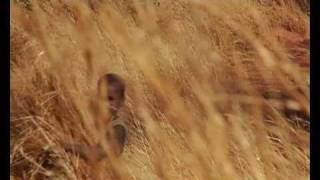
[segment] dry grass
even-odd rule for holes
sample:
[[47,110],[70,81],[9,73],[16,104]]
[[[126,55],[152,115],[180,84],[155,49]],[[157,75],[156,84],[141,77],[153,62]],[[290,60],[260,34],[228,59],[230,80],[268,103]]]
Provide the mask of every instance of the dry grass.
[[[306,11],[307,1],[296,5],[294,0],[279,1],[233,0],[190,1],[186,0],[92,0],[82,1],[60,0],[33,0],[31,4],[25,6],[29,1],[19,1],[20,5],[12,1],[11,32],[11,111],[11,174],[17,179],[78,179],[122,179],[168,179],[271,180],[298,180],[309,179],[309,131],[302,127],[297,123],[292,123],[261,96],[266,93],[280,91],[293,97],[308,114],[309,110],[309,100],[307,80],[308,68],[303,68],[293,63],[290,52],[276,36],[273,28],[282,27],[298,33],[303,37],[309,37],[309,18]],[[76,157],[66,153],[58,146],[63,142],[80,142],[93,145],[99,137],[99,132],[94,126],[94,121],[97,117],[95,93],[97,79],[106,72],[116,72],[126,79],[128,88],[126,104],[130,113],[131,135],[124,153],[120,159],[96,164],[87,164]],[[49,158],[46,150],[52,151]],[[302,49],[307,54],[309,49]],[[297,87],[301,89],[298,94]]]

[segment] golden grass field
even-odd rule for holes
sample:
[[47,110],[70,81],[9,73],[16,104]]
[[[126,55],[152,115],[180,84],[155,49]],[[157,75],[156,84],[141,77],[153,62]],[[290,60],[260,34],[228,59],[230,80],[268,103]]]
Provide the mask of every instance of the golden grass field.
[[[262,96],[267,93],[282,92],[294,99],[292,107],[297,107],[309,115],[309,49],[293,44],[309,38],[309,22],[308,1],[282,0],[265,1],[261,0],[80,0],[11,0],[10,70],[11,74],[10,101],[10,157],[11,179],[95,179],[174,180],[178,179],[215,180],[309,180],[309,130],[300,124],[308,124],[307,120],[288,119],[274,106],[281,100],[268,101]],[[127,106],[130,125],[130,135],[124,153],[117,159],[90,164],[59,148],[62,142],[80,142],[84,144],[94,144],[99,136],[99,131],[94,125],[99,105],[96,95],[97,79],[107,72],[117,73],[125,79],[127,86]],[[280,29],[296,33],[292,35]]]

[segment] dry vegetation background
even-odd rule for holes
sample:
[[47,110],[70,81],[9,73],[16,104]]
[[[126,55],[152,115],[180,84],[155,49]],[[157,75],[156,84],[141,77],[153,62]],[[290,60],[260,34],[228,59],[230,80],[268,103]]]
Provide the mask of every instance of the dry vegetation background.
[[[309,180],[309,130],[305,127],[308,121],[284,117],[278,107],[283,102],[281,98],[271,97],[272,101],[265,98],[266,94],[272,95],[281,92],[291,97],[288,106],[309,113],[309,88],[308,84],[309,64],[309,48],[303,44],[309,36],[309,1],[279,0],[268,1],[256,0],[144,0],[16,0],[11,3],[11,64],[10,127],[11,131],[10,158],[12,179],[129,179],[154,180],[158,179],[239,180]],[[108,72],[119,73],[127,82],[127,112],[130,123],[130,135],[125,151],[119,160],[89,164],[59,148],[62,142],[80,142],[86,144],[94,144],[100,132],[94,125],[97,114],[96,83],[99,77]]]

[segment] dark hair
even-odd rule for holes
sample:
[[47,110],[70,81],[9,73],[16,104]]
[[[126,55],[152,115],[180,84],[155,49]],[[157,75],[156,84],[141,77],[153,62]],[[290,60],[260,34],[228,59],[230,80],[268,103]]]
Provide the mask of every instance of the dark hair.
[[124,81],[119,75],[112,73],[107,73],[99,79],[98,84],[98,90],[104,80],[107,86],[111,86],[115,88],[118,93],[119,91],[119,94],[121,98],[125,98],[125,85]]

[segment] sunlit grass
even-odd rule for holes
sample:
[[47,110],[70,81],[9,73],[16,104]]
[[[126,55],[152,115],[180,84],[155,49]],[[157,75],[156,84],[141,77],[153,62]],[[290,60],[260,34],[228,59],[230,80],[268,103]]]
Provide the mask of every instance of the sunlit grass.
[[[276,28],[283,28],[295,32],[305,39],[309,36],[309,18],[305,9],[298,8],[307,4],[297,6],[293,0],[264,3],[258,0],[190,1],[185,0],[133,1],[90,0],[88,1],[34,0],[30,10],[20,5],[12,2],[11,7],[11,93],[10,97],[11,131],[11,172],[14,177],[22,176],[28,179],[44,178],[69,179],[109,179],[238,179],[277,180],[308,179],[309,169],[309,132],[297,123],[292,123],[267,101],[262,97],[265,93],[281,91],[291,96],[299,104],[301,109],[309,113],[308,76],[309,68],[298,66],[290,50],[281,39],[277,38]],[[100,130],[96,128],[95,122],[99,115],[99,101],[95,98],[98,78],[108,72],[119,73],[127,82],[127,98],[125,115],[131,123],[130,136],[124,153],[118,160],[89,164],[59,148],[62,142],[77,142],[87,144],[94,144],[98,142]],[[304,48],[301,61],[308,61],[308,49]],[[49,158],[45,152],[52,151]]]

